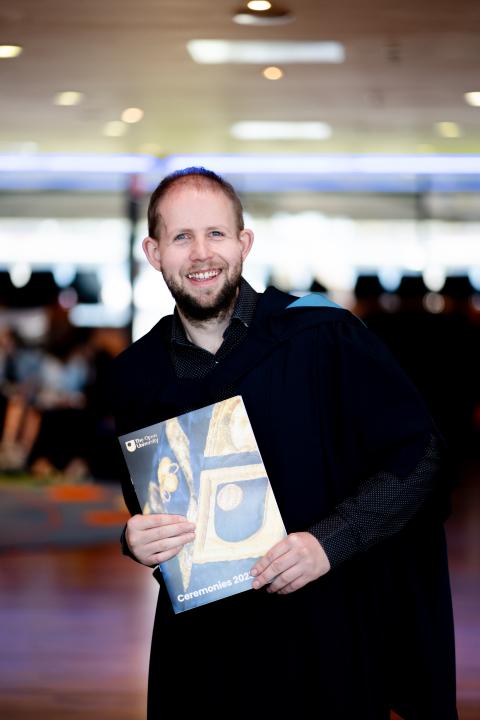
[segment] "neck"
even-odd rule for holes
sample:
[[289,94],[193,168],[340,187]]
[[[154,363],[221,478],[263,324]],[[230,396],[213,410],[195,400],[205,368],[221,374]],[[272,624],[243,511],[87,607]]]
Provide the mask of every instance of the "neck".
[[216,316],[207,320],[199,321],[185,315],[177,304],[177,311],[181,319],[187,338],[196,345],[214,354],[218,351],[223,342],[223,335],[230,322],[236,300],[235,298],[230,307]]

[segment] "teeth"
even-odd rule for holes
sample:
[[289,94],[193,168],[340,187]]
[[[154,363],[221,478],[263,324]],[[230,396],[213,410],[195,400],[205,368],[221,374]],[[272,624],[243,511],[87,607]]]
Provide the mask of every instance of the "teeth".
[[205,279],[209,279],[218,275],[220,271],[216,270],[212,270],[210,271],[191,273],[190,273],[186,276],[189,278],[205,280]]

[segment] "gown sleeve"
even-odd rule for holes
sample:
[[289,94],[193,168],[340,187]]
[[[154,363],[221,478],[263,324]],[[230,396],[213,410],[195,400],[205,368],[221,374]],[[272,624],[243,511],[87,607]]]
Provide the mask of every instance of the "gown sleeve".
[[337,362],[339,371],[340,399],[343,415],[348,418],[345,427],[353,442],[360,448],[365,461],[354,492],[337,504],[332,513],[312,525],[307,530],[318,539],[325,551],[332,567],[401,531],[418,512],[436,496],[444,496],[447,485],[443,471],[445,445],[417,391],[383,343],[359,321],[354,323],[339,323],[337,330]]

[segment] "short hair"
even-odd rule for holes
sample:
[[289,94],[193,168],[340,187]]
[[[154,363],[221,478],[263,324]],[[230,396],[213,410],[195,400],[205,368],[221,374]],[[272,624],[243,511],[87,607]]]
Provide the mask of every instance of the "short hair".
[[217,174],[212,171],[200,166],[194,166],[175,171],[170,174],[165,176],[153,192],[150,198],[147,215],[148,219],[148,232],[150,237],[159,239],[159,231],[158,224],[159,216],[157,210],[159,202],[167,193],[175,185],[188,182],[192,179],[200,185],[204,184],[219,190],[227,196],[232,203],[236,223],[238,232],[244,229],[243,206],[233,186]]

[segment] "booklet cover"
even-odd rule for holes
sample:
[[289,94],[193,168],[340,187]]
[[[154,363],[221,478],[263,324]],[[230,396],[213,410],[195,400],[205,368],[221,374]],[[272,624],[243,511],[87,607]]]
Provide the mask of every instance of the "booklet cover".
[[196,524],[196,536],[194,541],[184,546],[177,556],[160,565],[175,613],[179,613],[252,588],[253,577],[249,573],[255,562],[287,534],[285,530],[260,454],[242,398],[237,396],[121,436],[119,440],[143,513],[166,513],[183,515]]

